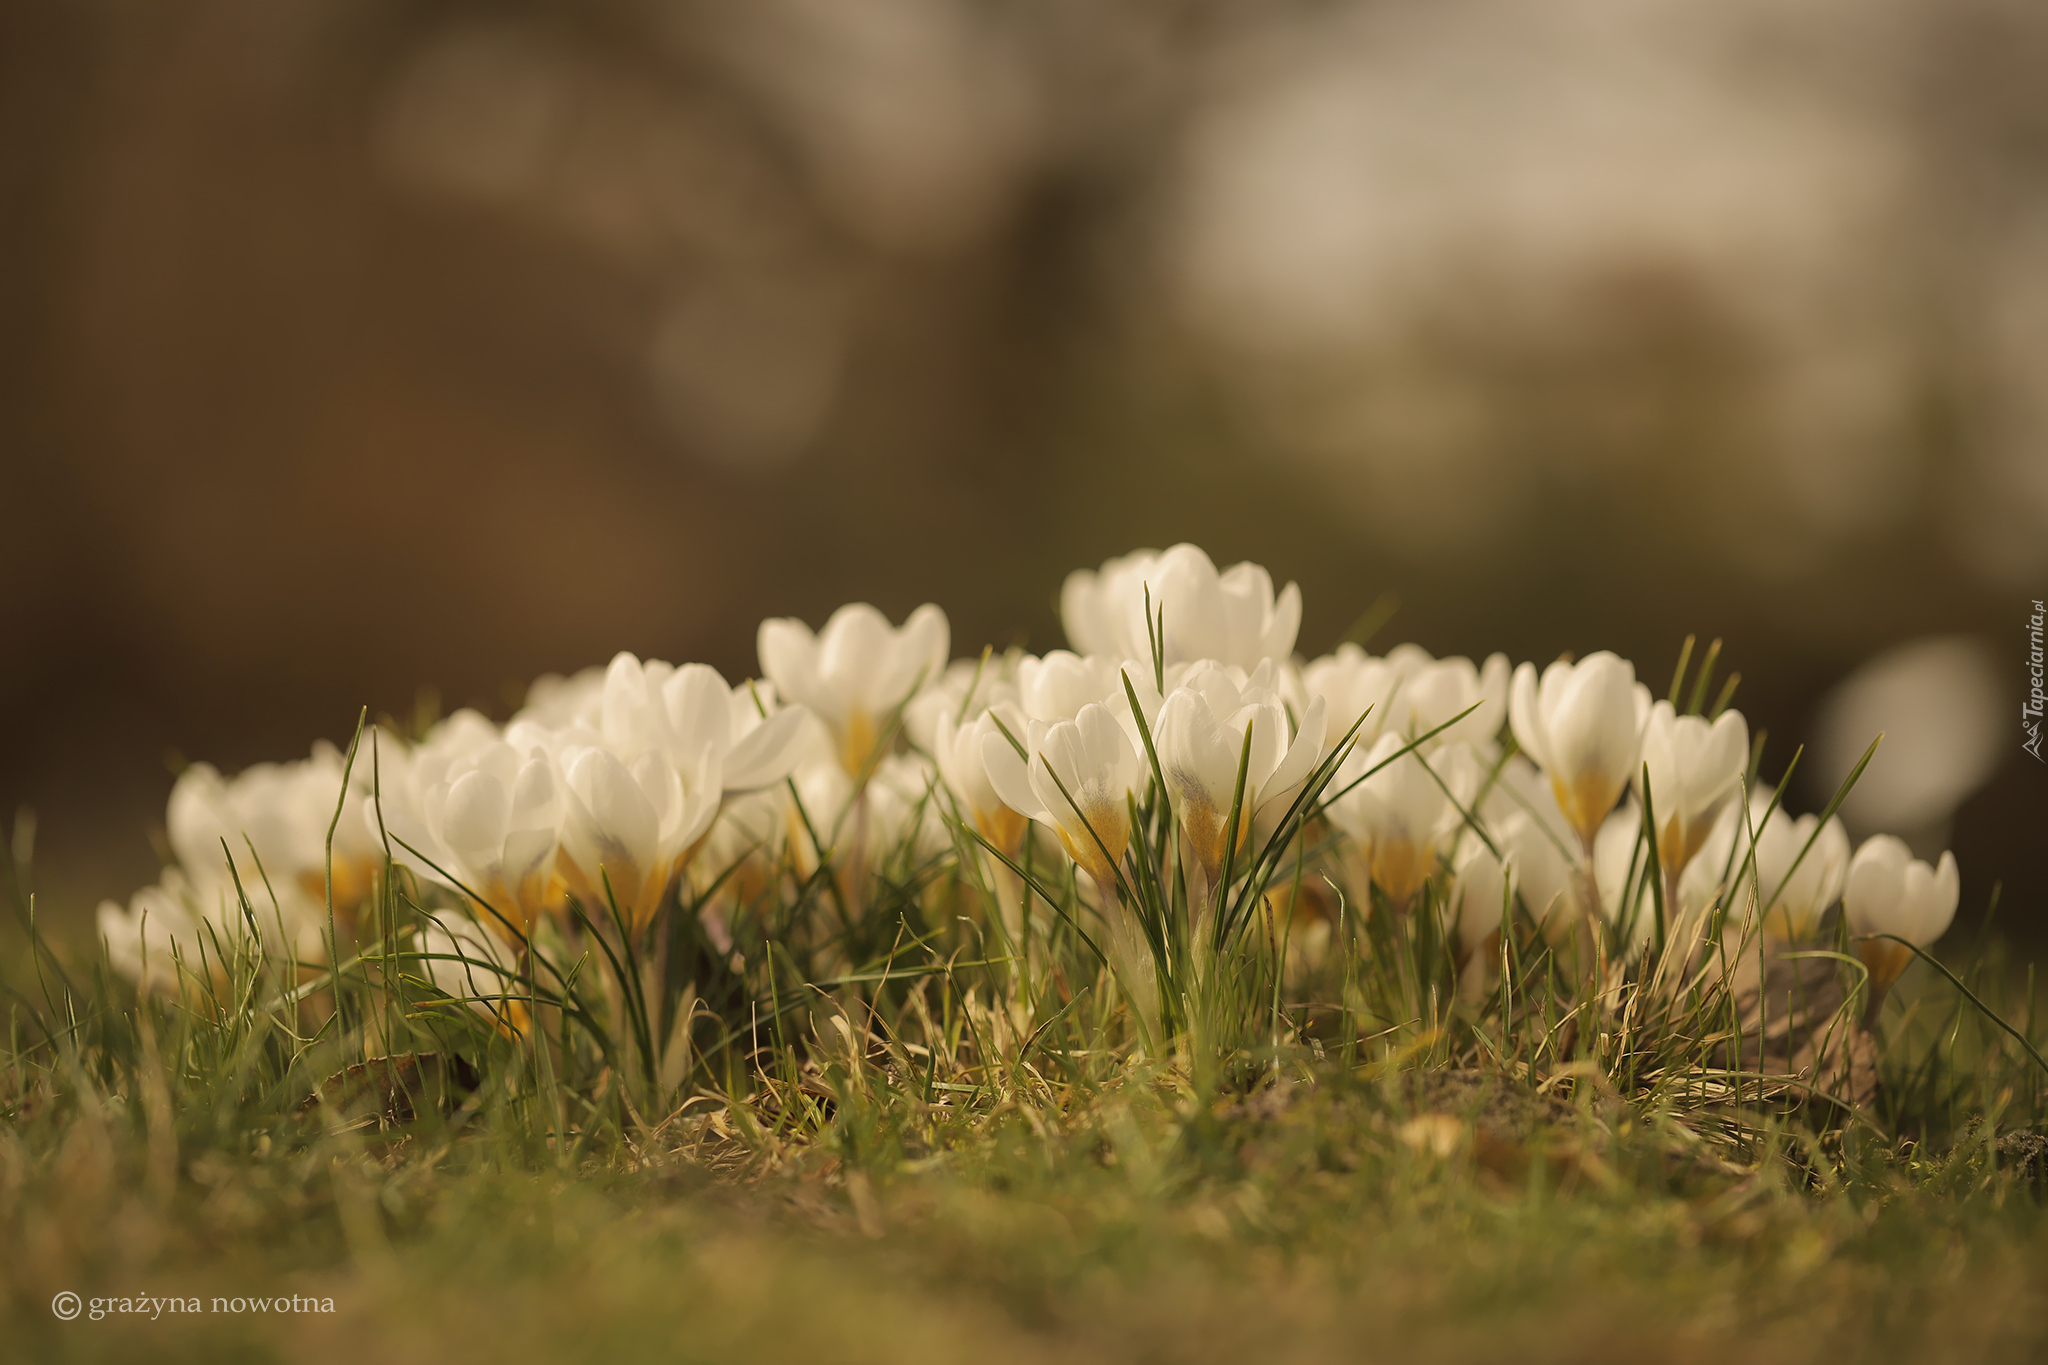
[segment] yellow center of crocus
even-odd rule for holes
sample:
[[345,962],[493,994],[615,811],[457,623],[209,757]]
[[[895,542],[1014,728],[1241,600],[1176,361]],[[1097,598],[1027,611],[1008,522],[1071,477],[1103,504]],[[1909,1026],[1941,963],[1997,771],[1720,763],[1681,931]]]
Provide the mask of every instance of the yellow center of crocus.
[[1763,919],[1761,932],[1784,941],[1795,942],[1810,937],[1814,931],[1816,918],[1810,906],[1789,904],[1783,900],[1774,905]]
[[998,803],[990,808],[976,807],[973,812],[976,828],[989,842],[1006,855],[1014,855],[1021,847],[1028,820],[1024,816],[1005,805]]
[[874,752],[877,737],[873,721],[864,709],[854,708],[849,714],[840,752],[841,765],[849,775],[857,778],[865,768]]
[[[505,1038],[516,1041],[524,1037],[530,1022],[530,1014],[526,1004],[515,997],[492,1001],[487,1007],[491,1013],[496,1030]],[[508,995],[517,987],[508,982],[502,987]]]
[[1568,783],[1556,776],[1552,777],[1553,791],[1560,809],[1574,830],[1584,839],[1590,841],[1613,808],[1620,795],[1622,783],[1600,773],[1590,771],[1578,774]]
[[1078,817],[1070,823],[1062,821],[1059,826],[1060,839],[1069,856],[1103,888],[1108,889],[1115,884],[1115,868],[1129,842],[1128,818],[1125,811],[1106,802],[1091,803],[1085,813],[1086,827]]
[[[613,900],[628,933],[636,935],[651,922],[671,879],[680,871],[681,859],[663,860],[644,870],[622,849],[612,848],[593,868],[582,868],[566,856],[560,859],[560,869],[567,879],[568,888],[583,904],[586,915],[599,926],[611,923]],[[608,882],[611,895],[609,900],[605,891]]]
[[1869,972],[1871,986],[1875,990],[1884,990],[1894,983],[1913,959],[1913,952],[1902,944],[1886,940],[1864,940],[1857,944],[1858,954]]
[[[345,925],[352,924],[354,913],[372,891],[377,864],[369,859],[353,860],[337,856],[332,864],[333,886],[333,905],[337,918]],[[324,864],[301,873],[297,880],[302,891],[315,902],[322,906],[326,905],[327,885],[326,868]],[[251,904],[259,904],[260,898],[252,893]],[[253,890],[245,884],[245,893]]]
[[1679,815],[1673,814],[1663,824],[1659,839],[1659,854],[1665,874],[1674,876],[1692,861],[1703,846],[1711,830],[1713,821],[1704,819],[1694,822],[1689,826],[1683,823]]
[[1370,871],[1373,880],[1397,912],[1404,911],[1427,879],[1433,860],[1433,852],[1403,836],[1378,840],[1372,845]]
[[[1183,797],[1179,818],[1189,843],[1205,873],[1212,883],[1220,875],[1228,841],[1228,813],[1211,801],[1206,790],[1192,781],[1182,780],[1180,784]],[[1249,805],[1240,812],[1235,851],[1241,855],[1249,843],[1252,821]]]
[[1189,794],[1183,802],[1181,821],[1192,849],[1208,877],[1213,881],[1220,871],[1226,835],[1221,812],[1202,794]]

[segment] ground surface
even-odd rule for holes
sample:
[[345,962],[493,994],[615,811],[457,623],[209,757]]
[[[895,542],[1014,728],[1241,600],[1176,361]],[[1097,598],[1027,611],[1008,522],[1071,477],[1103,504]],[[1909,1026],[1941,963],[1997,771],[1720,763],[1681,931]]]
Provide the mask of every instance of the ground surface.
[[[1015,1101],[973,1114],[898,1097],[844,1106],[814,1136],[795,1141],[703,1107],[617,1151],[556,1153],[499,1135],[361,1131],[232,1155],[138,1138],[115,1101],[52,1132],[30,1120],[0,1136],[0,1279],[7,1293],[7,1358],[29,1360],[347,1360],[1233,1361],[1410,1360],[2031,1360],[2048,1351],[2048,1223],[2039,1206],[2043,1156],[2027,1139],[1974,1128],[1953,1150],[1932,1155],[1853,1128],[1840,1143],[1766,1142],[1738,1161],[1699,1116],[1685,1123],[1639,1114],[1585,1086],[1567,1099],[1464,1074],[1365,1082],[1335,1075],[1200,1106],[1157,1077],[1138,1076],[1055,1111]],[[212,1299],[279,1295],[330,1311],[215,1312]],[[87,1302],[77,1320],[58,1321],[51,1299],[68,1289]],[[198,1314],[119,1300],[199,1298]]]

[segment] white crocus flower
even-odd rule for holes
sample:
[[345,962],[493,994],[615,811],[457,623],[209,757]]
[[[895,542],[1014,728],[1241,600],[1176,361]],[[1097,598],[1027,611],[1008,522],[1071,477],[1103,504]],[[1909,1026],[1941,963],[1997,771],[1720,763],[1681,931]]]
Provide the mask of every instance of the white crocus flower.
[[462,915],[443,914],[430,918],[414,943],[424,976],[435,989],[454,999],[466,1002],[471,1010],[491,1020],[507,1035],[516,1037],[524,1032],[530,1015],[525,1004],[517,998],[521,983],[516,958],[499,934]]
[[[219,985],[226,981],[226,957],[239,953],[250,943],[249,925],[229,878],[196,883],[176,867],[167,867],[158,883],[137,890],[126,907],[112,900],[104,901],[97,910],[97,927],[112,966],[142,990],[176,996],[184,987],[180,974]],[[279,942],[281,913],[259,885],[250,892],[250,908],[255,911],[259,939],[269,951],[288,946],[301,960],[312,962],[324,955],[319,926],[308,916],[282,927],[289,941]]]
[[917,752],[935,754],[937,728],[941,716],[952,716],[956,723],[994,705],[1018,700],[1018,688],[1014,675],[1021,664],[1017,654],[991,655],[985,659],[960,659],[949,664],[936,679],[919,689],[903,707],[903,728]]
[[1959,873],[1953,853],[1944,852],[1936,866],[1913,858],[1907,844],[1892,835],[1878,834],[1865,841],[1850,861],[1842,901],[1850,934],[1858,939],[1857,950],[1869,971],[1874,1001],[1895,982],[1914,957],[1908,946],[1872,935],[1892,934],[1924,949],[1940,938],[1952,922],[1959,898]]
[[[283,765],[266,763],[246,768],[231,784],[210,763],[194,762],[182,770],[173,785],[166,809],[166,837],[180,865],[196,877],[227,879],[227,859],[253,845],[265,867],[279,870],[310,861],[312,854],[306,824]],[[238,869],[247,865],[246,857],[236,859]]]
[[[1130,845],[1130,803],[1141,795],[1147,780],[1144,762],[1116,714],[1100,702],[1084,705],[1073,719],[1050,723],[1027,719],[1023,740],[1029,763],[1000,732],[983,738],[983,763],[994,790],[1006,805],[1053,829],[1068,855],[1095,886],[1097,908],[1107,931],[1104,948],[1118,978],[1132,994],[1143,1017],[1157,1020],[1158,1000],[1152,952],[1133,914],[1118,893],[1118,870]],[[1022,928],[1021,917],[1009,925],[1014,933]]]
[[1000,732],[983,736],[982,759],[992,788],[1007,806],[1054,829],[1067,853],[1094,881],[1106,904],[1115,901],[1116,871],[1130,842],[1129,799],[1143,788],[1145,777],[1142,761],[1112,711],[1100,703],[1085,705],[1071,722],[1029,722],[1024,741],[1029,763]]
[[195,885],[232,885],[228,858],[253,903],[274,892],[287,915],[317,913],[324,924],[328,832],[334,825],[334,905],[345,916],[367,893],[382,851],[371,840],[365,818],[370,761],[367,734],[343,802],[344,757],[330,745],[318,744],[306,761],[256,764],[229,779],[204,762],[189,765],[175,782],[166,811],[167,838],[173,853]]
[[1264,660],[1283,660],[1293,653],[1302,604],[1297,586],[1290,582],[1276,597],[1269,573],[1257,564],[1241,563],[1220,574],[1207,554],[1192,544],[1179,544],[1162,553],[1143,550],[1105,562],[1099,571],[1078,570],[1068,576],[1061,593],[1061,615],[1069,640],[1079,652],[1148,662],[1152,659],[1151,630],[1146,617],[1148,599],[1155,617],[1163,611],[1166,665],[1212,659],[1250,671]]
[[[505,740],[505,733],[476,711],[463,708],[437,722],[420,742],[409,745],[382,735],[367,759],[375,768],[379,799],[365,806],[360,818],[363,832],[381,851],[386,831],[408,825],[415,834],[422,834],[426,792],[445,784],[454,766]],[[393,857],[423,872],[404,850],[393,845]]]
[[1551,942],[1560,942],[1569,935],[1582,914],[1578,873],[1571,859],[1560,844],[1559,832],[1538,816],[1518,810],[1493,825],[1496,841],[1508,855],[1519,895],[1532,920]]
[[502,740],[504,731],[474,709],[462,708],[436,722],[418,743],[410,745],[381,736],[376,752],[376,763],[381,776],[382,799],[387,808],[394,799],[403,799],[409,783],[422,786],[440,780],[454,764]]
[[1386,728],[1395,696],[1403,679],[1399,663],[1369,655],[1358,645],[1345,643],[1332,654],[1307,663],[1300,671],[1298,705],[1304,710],[1312,699],[1323,699],[1329,724],[1339,735],[1350,731],[1364,717],[1364,724],[1357,729],[1357,742],[1362,746],[1371,744]]
[[1475,666],[1469,658],[1459,657],[1423,661],[1406,670],[1383,723],[1386,728],[1413,738],[1447,726],[1426,743],[1429,748],[1493,740],[1506,720],[1510,672],[1507,656],[1497,653],[1487,657],[1483,666]]
[[[722,877],[722,893],[740,905],[753,905],[785,870],[804,878],[817,868],[821,853],[810,837],[812,828],[828,845],[852,794],[851,781],[839,764],[830,735],[815,716],[808,716],[798,733],[789,783],[729,797],[716,821],[687,865],[693,883],[701,894]],[[722,951],[731,945],[722,922],[706,921]],[[772,707],[772,683],[759,690]]]
[[720,803],[707,759],[686,779],[663,753],[649,749],[626,761],[607,748],[572,744],[560,753],[564,811],[559,866],[569,886],[596,920],[604,920],[607,887],[629,934],[650,923],[669,884],[697,840],[708,830]]
[[494,932],[513,942],[529,933],[546,908],[554,876],[564,803],[554,762],[541,749],[522,754],[511,745],[500,741],[458,760],[421,794],[419,812],[386,810],[386,825],[401,850],[410,846],[420,857],[406,857],[423,876],[447,876],[484,901],[491,910],[474,910]]
[[1617,934],[1626,934],[1625,950],[1632,956],[1655,937],[1655,894],[1647,880],[1641,856],[1642,809],[1632,801],[1624,804],[1603,824],[1595,839],[1592,866],[1603,918]]
[[878,764],[869,785],[870,809],[862,828],[867,841],[866,865],[877,866],[900,855],[908,858],[912,866],[926,863],[949,849],[952,843],[942,815],[942,799],[935,789],[942,779],[934,763],[918,754],[895,754]]
[[757,708],[770,699],[750,689],[730,689],[716,671],[702,665],[674,666],[621,653],[607,670],[596,729],[575,727],[555,733],[524,722],[507,730],[513,744],[545,749],[558,765],[563,805],[559,868],[570,889],[594,911],[606,905],[606,881],[630,932],[649,923],[671,881],[709,829],[726,794],[758,790],[789,775],[807,714],[802,707],[786,707],[762,719]]
[[[1145,747],[1142,727],[1156,729],[1162,697],[1155,685],[1151,665],[1132,660],[1118,661],[1102,655],[1077,656],[1067,651],[1053,651],[1041,659],[1024,659],[1017,670],[1018,703],[1027,719],[1050,723],[1074,718],[1082,707],[1095,702],[1105,706],[1125,731],[1134,750],[1142,756]],[[1170,688],[1193,670],[1190,665],[1175,665],[1166,670]],[[1243,686],[1246,680],[1241,670],[1232,670],[1236,685]],[[1138,699],[1136,713],[1131,707],[1131,697]]]
[[1123,677],[1127,671],[1134,683],[1142,680],[1141,701],[1150,688],[1150,665],[1125,667],[1107,655],[1078,655],[1065,650],[1053,650],[1041,658],[1021,659],[1016,674],[1018,703],[1026,716],[1049,723],[1074,717],[1085,704],[1099,702],[1116,711],[1129,709],[1123,687]]
[[550,674],[536,679],[529,687],[524,703],[508,724],[530,721],[548,729],[559,730],[579,725],[595,727],[601,714],[606,668],[593,665],[566,677]]
[[1512,862],[1503,862],[1476,839],[1468,840],[1458,855],[1444,908],[1445,922],[1461,974],[1497,940],[1503,924],[1503,908],[1513,889],[1515,877]]
[[939,715],[933,748],[939,771],[975,828],[1007,857],[1020,849],[1028,820],[1025,814],[1003,801],[990,778],[983,755],[986,743],[993,738],[1008,748],[997,721],[1020,739],[1029,731],[1028,719],[1014,702],[1000,702],[958,725],[950,711]]
[[1368,655],[1358,645],[1346,643],[1332,654],[1303,665],[1294,692],[1300,706],[1316,695],[1325,699],[1332,727],[1343,733],[1363,716],[1358,742],[1367,746],[1385,732],[1414,739],[1471,710],[1425,743],[1425,748],[1491,740],[1506,719],[1510,669],[1506,656],[1494,653],[1479,667],[1463,656],[1437,660],[1416,644],[1397,645],[1383,659]]
[[1554,662],[1539,674],[1526,662],[1515,670],[1510,695],[1510,715],[1515,739],[1551,780],[1558,806],[1589,855],[1595,837],[1636,770],[1651,703],[1647,688],[1636,682],[1632,664],[1605,650],[1574,663]]
[[886,719],[924,683],[937,681],[946,670],[950,641],[949,622],[941,609],[928,603],[914,610],[901,628],[893,627],[881,612],[863,602],[840,607],[816,635],[801,621],[785,618],[765,620],[758,631],[758,651],[763,672],[786,700],[809,707],[832,731],[840,762],[849,775],[858,775],[867,767]]
[[605,677],[598,727],[606,746],[621,756],[649,750],[665,753],[682,773],[690,773],[708,762],[712,790],[702,795],[714,803],[719,792],[748,792],[783,780],[796,762],[798,738],[808,712],[800,705],[776,708],[773,689],[731,688],[716,670],[701,664],[674,666],[654,659],[642,663],[627,652],[613,659]]
[[[1250,842],[1255,823],[1263,829],[1279,819],[1324,754],[1325,708],[1319,698],[1311,702],[1291,738],[1285,706],[1269,685],[1239,686],[1225,669],[1213,665],[1196,669],[1162,702],[1154,740],[1167,795],[1192,850],[1212,885],[1222,869],[1242,760],[1244,784],[1238,834],[1238,852]],[[1261,669],[1254,683],[1271,677],[1271,669]]]
[[1706,839],[1679,875],[1671,915],[1672,937],[1697,938],[1707,925],[1710,913],[1717,906],[1724,909],[1728,932],[1735,933],[1740,929],[1741,907],[1749,903],[1753,868],[1746,865],[1748,842],[1745,820],[1760,818],[1768,795],[1759,797],[1747,814],[1739,801],[1731,802],[1713,822]]
[[1439,853],[1445,851],[1463,823],[1458,804],[1470,802],[1485,772],[1469,748],[1461,745],[1424,758],[1418,751],[1402,752],[1410,741],[1386,732],[1364,753],[1355,749],[1339,768],[1332,785],[1341,795],[1326,805],[1330,819],[1363,848],[1371,878],[1398,914],[1405,911],[1434,871]]
[[1648,771],[1650,799],[1657,817],[1659,855],[1667,877],[1674,883],[1701,849],[1722,812],[1740,790],[1748,759],[1749,737],[1746,723],[1738,711],[1725,711],[1711,723],[1698,716],[1678,716],[1670,701],[1654,701],[1643,735],[1641,762],[1632,779],[1640,796],[1644,766]]
[[1497,779],[1479,803],[1478,814],[1511,864],[1520,897],[1532,918],[1553,943],[1567,938],[1587,907],[1584,866],[1589,859],[1578,836],[1558,806],[1554,787],[1531,761],[1515,754],[1501,766]]
[[[791,826],[797,822],[786,790],[768,789],[729,800],[686,868],[698,895],[709,894],[715,882],[725,896],[741,905],[750,905],[770,888],[784,857]],[[714,929],[714,939],[722,952],[730,948],[730,938],[721,920]]]
[[[1754,878],[1765,912],[1763,932],[1777,938],[1796,942],[1813,936],[1825,912],[1840,898],[1846,881],[1851,853],[1848,837],[1838,816],[1822,825],[1814,814],[1793,818],[1777,808],[1756,832]],[[1768,798],[1753,801],[1753,809],[1761,809]]]

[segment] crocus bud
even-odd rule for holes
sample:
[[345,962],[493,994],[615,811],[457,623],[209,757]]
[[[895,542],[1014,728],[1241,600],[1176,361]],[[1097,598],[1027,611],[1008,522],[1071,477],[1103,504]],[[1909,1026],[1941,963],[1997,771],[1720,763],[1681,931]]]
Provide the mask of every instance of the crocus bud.
[[1128,799],[1145,780],[1141,762],[1114,715],[1101,703],[1082,707],[1074,720],[1047,725],[1033,720],[1022,737],[1029,763],[1001,732],[983,735],[982,762],[993,791],[1008,807],[1053,828],[1069,856],[1095,883],[1105,897],[1113,896],[1117,867],[1129,843]]
[[1004,702],[957,725],[950,711],[939,716],[933,750],[939,771],[978,831],[1007,856],[1015,854],[1022,845],[1027,816],[1003,801],[991,781],[983,755],[986,742],[994,739],[1014,756],[998,727],[998,715],[1013,735],[1022,735],[1029,729],[1027,720],[1014,703]]
[[1220,573],[1208,555],[1196,546],[1181,543],[1162,553],[1139,551],[1104,563],[1099,571],[1078,570],[1068,576],[1061,595],[1061,615],[1070,641],[1078,651],[1150,663],[1152,649],[1147,610],[1163,617],[1166,664],[1214,660],[1250,671],[1266,659],[1284,660],[1292,653],[1301,615],[1300,590],[1291,582],[1276,595],[1269,572],[1257,564],[1241,563]]
[[879,739],[881,723],[922,684],[937,681],[945,670],[951,640],[946,614],[932,603],[919,607],[897,629],[873,606],[860,602],[839,608],[815,636],[802,621],[780,618],[763,621],[757,637],[762,670],[783,698],[809,708],[825,722],[836,740],[840,761],[849,775],[858,775],[866,768]]
[[1461,972],[1482,949],[1499,935],[1503,924],[1505,902],[1513,883],[1513,868],[1499,859],[1475,838],[1468,841],[1460,853],[1444,908],[1446,926]]
[[1438,856],[1463,823],[1458,804],[1470,800],[1484,776],[1484,769],[1466,745],[1451,746],[1424,759],[1417,751],[1402,752],[1409,741],[1387,732],[1366,752],[1353,751],[1340,768],[1333,785],[1344,794],[1327,805],[1331,821],[1361,844],[1373,882],[1397,912],[1405,911],[1435,868]]
[[1850,856],[1849,840],[1838,817],[1817,828],[1818,816],[1806,815],[1793,819],[1781,809],[1773,811],[1756,834],[1755,885],[1764,902],[1763,933],[1792,942],[1811,937],[1819,926],[1820,918],[1842,894]]
[[1649,797],[1657,820],[1659,856],[1667,875],[1675,879],[1698,852],[1712,830],[1716,818],[1740,789],[1747,762],[1749,738],[1746,723],[1738,712],[1727,710],[1711,723],[1697,716],[1678,716],[1670,702],[1658,700],[1652,706],[1643,736],[1642,764],[1632,776],[1640,794],[1645,766],[1649,776]]
[[1635,681],[1633,665],[1603,650],[1575,663],[1555,662],[1542,671],[1540,682],[1534,666],[1524,662],[1515,672],[1510,697],[1510,718],[1516,740],[1550,779],[1560,808],[1587,850],[1638,767],[1643,731],[1652,705],[1648,690]]
[[1290,735],[1285,707],[1272,689],[1250,685],[1241,691],[1222,668],[1198,669],[1163,702],[1154,739],[1169,800],[1196,856],[1213,885],[1226,859],[1229,821],[1242,765],[1244,782],[1237,834],[1240,851],[1249,841],[1261,811],[1276,819],[1322,758],[1326,711],[1320,699],[1311,702],[1298,731]]
[[1954,854],[1944,851],[1937,865],[1913,859],[1907,846],[1896,837],[1879,833],[1864,842],[1850,862],[1843,899],[1848,928],[1869,971],[1874,992],[1886,990],[1912,962],[1913,952],[1903,944],[1869,936],[1891,933],[1923,949],[1934,942],[1950,927],[1959,898],[1959,876]]

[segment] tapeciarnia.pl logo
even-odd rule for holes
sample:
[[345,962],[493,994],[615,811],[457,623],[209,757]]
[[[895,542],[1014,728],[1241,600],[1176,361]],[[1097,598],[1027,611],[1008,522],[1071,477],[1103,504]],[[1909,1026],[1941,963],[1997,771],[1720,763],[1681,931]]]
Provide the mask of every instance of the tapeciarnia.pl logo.
[[2044,616],[2048,616],[2043,600],[2035,599],[2032,604],[2033,610],[2029,626],[2030,646],[2027,663],[2030,679],[2029,691],[2022,708],[2022,724],[2027,737],[2022,747],[2038,761],[2048,762],[2042,754],[2042,727],[2044,704],[2048,704],[2048,695],[2044,695],[2044,649],[2043,644]]

